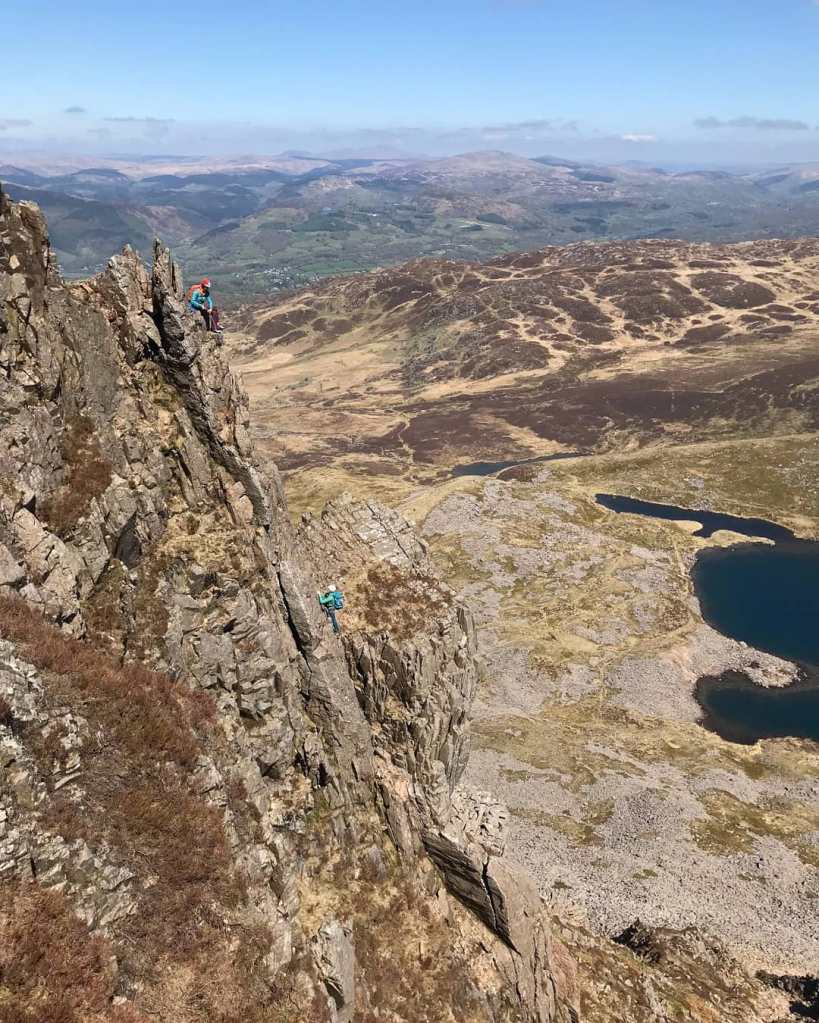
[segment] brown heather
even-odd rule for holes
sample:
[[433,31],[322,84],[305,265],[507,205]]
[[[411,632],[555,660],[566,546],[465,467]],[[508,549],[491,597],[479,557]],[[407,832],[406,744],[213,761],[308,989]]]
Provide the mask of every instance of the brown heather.
[[[90,737],[82,748],[81,802],[65,788],[51,794],[46,813],[49,827],[69,840],[82,838],[93,845],[105,840],[123,862],[137,867],[138,876],[155,876],[158,881],[143,894],[141,910],[127,925],[159,952],[190,953],[210,940],[211,904],[237,905],[242,890],[230,869],[230,857],[220,812],[191,791],[188,780],[201,752],[201,735],[211,727],[215,713],[211,699],[140,665],[120,662],[79,640],[66,637],[17,597],[0,596],[0,636],[14,643],[19,653],[45,674],[49,704],[65,706],[88,722]],[[52,731],[33,730],[28,737],[46,778],[51,778],[62,748]]]
[[35,884],[3,883],[0,887],[0,1023],[147,1023],[147,1018],[125,1007],[113,1007],[111,1001],[117,979],[111,946],[101,938],[92,936],[85,925],[74,915],[62,894],[42,889]]
[[439,581],[431,576],[409,576],[400,569],[388,563],[378,563],[370,568],[363,584],[355,587],[355,599],[360,608],[361,617],[366,628],[373,632],[388,631],[395,640],[406,640],[428,627],[431,620],[446,613],[450,605],[449,600]]
[[57,534],[63,537],[67,536],[89,510],[93,501],[104,493],[111,481],[112,467],[101,451],[92,422],[82,415],[78,415],[66,423],[61,442],[61,451],[66,470],[65,479],[45,503],[41,510],[42,516]]
[[0,636],[14,643],[20,654],[40,670],[57,676],[56,687],[66,691],[61,694],[72,698],[73,709],[97,722],[115,738],[121,750],[142,757],[153,756],[190,770],[201,750],[197,732],[210,726],[215,718],[215,708],[210,698],[139,664],[122,662],[82,641],[65,636],[22,599],[12,595],[0,595]]
[[[277,995],[262,979],[261,964],[271,941],[265,929],[240,923],[247,896],[242,880],[233,869],[221,812],[191,790],[190,779],[206,736],[210,752],[220,750],[212,699],[138,664],[122,663],[82,641],[66,637],[18,597],[0,595],[0,637],[14,643],[18,654],[38,668],[47,687],[47,706],[65,708],[88,721],[90,735],[81,751],[80,793],[70,785],[51,792],[42,813],[44,826],[68,840],[83,839],[93,848],[108,845],[107,857],[154,881],[138,894],[137,912],[113,927],[109,949],[85,932],[58,895],[37,888],[0,887],[0,1023],[140,1023],[157,1017],[180,1023],[276,1023],[283,1018]],[[102,964],[116,954],[121,971],[144,985],[139,1001],[147,1017],[128,1006],[102,1011],[102,991],[111,992]],[[24,736],[48,782],[64,751],[58,729],[28,729]],[[251,827],[253,816],[241,783],[228,785],[228,804],[239,828]],[[17,919],[12,910],[22,896],[26,912]],[[71,999],[72,984],[86,1001]],[[67,990],[65,1005],[52,992]]]

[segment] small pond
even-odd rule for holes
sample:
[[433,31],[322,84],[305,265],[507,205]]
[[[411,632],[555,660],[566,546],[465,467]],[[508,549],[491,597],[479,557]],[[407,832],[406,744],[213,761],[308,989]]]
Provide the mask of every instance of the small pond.
[[740,671],[728,671],[719,676],[704,676],[697,681],[695,696],[703,711],[702,725],[728,741],[750,745],[764,738],[796,737],[819,742],[819,677],[806,674],[796,683],[784,688],[764,688]]
[[729,515],[706,510],[688,509],[673,505],[651,502],[623,496],[607,494],[595,494],[597,503],[611,511],[643,515],[654,518],[673,521],[699,521],[702,527],[693,535],[706,538],[711,537],[717,530],[729,530],[746,536],[768,539],[776,541],[794,539],[794,533],[785,527],[767,520]]
[[473,476],[490,476],[510,468],[558,460],[580,457],[585,453],[579,452],[564,452],[556,454],[541,456],[520,460],[489,462],[477,462],[464,464],[453,467],[451,473],[452,477]]
[[774,544],[744,543],[725,548],[709,548],[699,552],[692,570],[692,579],[704,620],[724,635],[797,664],[802,668],[801,682],[785,688],[764,688],[742,673],[730,671],[718,677],[700,678],[695,694],[704,714],[702,724],[731,742],[752,743],[764,738],[791,736],[819,741],[819,542],[797,539],[791,530],[767,520],[727,515],[609,495],[599,494],[598,503],[611,510],[668,520],[701,522],[701,528],[694,535],[708,537],[721,528],[750,537],[774,540]]
[[819,665],[819,543],[791,541],[774,545],[751,544],[705,550],[698,555],[691,574],[704,619],[723,634],[788,660],[811,665]]

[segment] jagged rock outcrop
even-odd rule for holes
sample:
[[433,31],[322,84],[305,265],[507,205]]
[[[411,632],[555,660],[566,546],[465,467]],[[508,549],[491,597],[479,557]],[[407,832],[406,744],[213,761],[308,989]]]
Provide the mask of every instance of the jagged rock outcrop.
[[[568,1020],[571,1011],[537,901],[502,861],[502,814],[492,803],[456,788],[468,756],[468,716],[476,679],[474,625],[436,578],[409,526],[383,508],[338,501],[322,522],[291,529],[279,480],[265,475],[253,461],[244,397],[214,343],[185,312],[179,276],[168,252],[157,244],[151,273],[126,249],[94,280],[65,286],[53,263],[42,218],[34,206],[12,203],[0,194],[0,914],[4,995],[41,1020],[58,1004],[65,1020],[465,1020]],[[332,635],[314,595],[330,570],[348,587],[351,608],[343,641]],[[486,905],[454,883],[450,861],[462,855],[475,865]],[[71,935],[49,951],[60,968],[39,973],[34,947]]]
[[384,775],[402,773],[411,783],[410,802],[402,800],[395,812],[413,812],[413,821],[398,821],[388,812],[394,838],[401,846],[403,834],[419,835],[422,826],[441,824],[451,816],[451,794],[463,774],[468,754],[468,715],[477,682],[475,626],[470,613],[436,577],[423,545],[398,513],[374,503],[357,503],[346,494],[329,504],[320,519],[304,515],[299,535],[304,549],[309,552],[317,578],[336,581],[348,595],[344,646],[360,704],[372,730],[379,771]]
[[351,604],[344,641],[360,704],[373,727],[376,770],[385,819],[393,840],[405,855],[418,854],[417,840],[441,872],[449,891],[476,914],[514,953],[509,959],[510,977],[526,1002],[538,1006],[545,1019],[557,1011],[557,993],[542,964],[552,959],[549,934],[541,919],[539,894],[527,878],[504,859],[506,811],[490,795],[458,787],[469,755],[468,716],[478,680],[477,647],[473,616],[436,577],[424,544],[399,514],[372,502],[357,502],[345,495],[329,503],[319,518],[304,514],[299,534],[320,578],[331,579],[345,591]]

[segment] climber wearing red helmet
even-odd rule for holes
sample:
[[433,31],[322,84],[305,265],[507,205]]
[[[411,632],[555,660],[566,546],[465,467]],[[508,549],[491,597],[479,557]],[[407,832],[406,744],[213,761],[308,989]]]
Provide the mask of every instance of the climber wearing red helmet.
[[190,289],[188,297],[190,309],[195,312],[199,312],[202,316],[207,330],[218,330],[218,313],[214,306],[211,294],[211,282],[209,278],[204,278]]

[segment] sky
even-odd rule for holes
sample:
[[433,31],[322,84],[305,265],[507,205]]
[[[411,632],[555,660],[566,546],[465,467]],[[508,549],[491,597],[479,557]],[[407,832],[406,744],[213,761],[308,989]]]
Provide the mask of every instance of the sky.
[[100,154],[269,154],[290,150],[337,155],[442,155],[481,149],[499,149],[530,156],[550,154],[604,162],[629,160],[706,166],[819,160],[819,0],[373,0],[313,0],[174,3],[143,0],[127,6],[106,0],[4,0],[3,11],[4,52],[0,68],[0,156],[37,151]]

